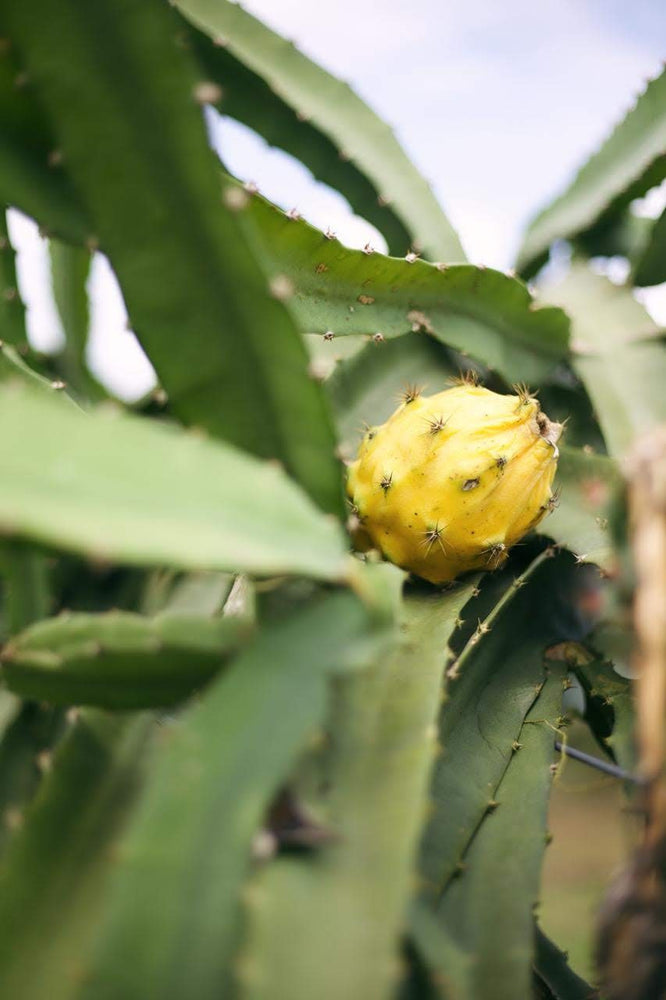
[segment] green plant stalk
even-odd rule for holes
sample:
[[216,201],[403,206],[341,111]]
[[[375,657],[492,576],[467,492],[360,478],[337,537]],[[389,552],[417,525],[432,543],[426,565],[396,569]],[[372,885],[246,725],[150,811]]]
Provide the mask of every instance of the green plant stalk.
[[[458,870],[467,846],[492,806],[497,788],[511,760],[525,716],[538,696],[543,684],[542,651],[547,640],[540,600],[544,599],[561,566],[567,565],[569,559],[555,557],[547,550],[535,559],[522,576],[510,585],[489,616],[479,623],[459,657],[448,665],[447,696],[439,720],[439,740],[443,750],[435,762],[431,792],[431,807],[421,844],[420,866],[424,900],[437,900]],[[474,603],[470,602],[466,612],[474,616]]]
[[27,337],[25,323],[25,308],[18,289],[15,252],[11,244],[6,222],[6,212],[0,212],[0,340],[21,346],[27,344]]
[[0,343],[0,382],[13,381],[37,389],[45,394],[59,396],[65,401],[64,405],[68,405],[75,409],[80,409],[77,403],[68,395],[62,382],[58,380],[50,380],[33,370],[22,358],[15,346],[8,344]]
[[51,600],[48,563],[45,555],[24,542],[5,539],[0,542],[0,573],[4,582],[4,627],[9,636],[15,635],[34,622],[46,616],[49,612]]
[[[632,272],[633,284],[641,286],[648,286],[660,284],[666,281],[666,208],[659,217],[652,224],[644,244],[640,252],[635,254],[632,261]],[[640,222],[646,222],[642,218]]]
[[[269,274],[289,277],[294,294],[286,301],[304,331],[339,336],[362,334],[373,337],[379,350],[383,339],[423,330],[450,347],[478,359],[509,381],[539,382],[567,353],[569,320],[561,309],[538,306],[521,280],[496,270],[466,264],[438,265],[415,259],[401,259],[347,248],[299,218],[290,217],[258,195],[247,195],[243,210],[238,213],[238,219]],[[230,177],[225,182],[235,198],[244,191]]]
[[386,236],[391,252],[401,256],[414,248],[434,260],[465,261],[465,254],[454,231],[425,179],[409,160],[392,130],[371,111],[347,84],[337,79],[239,6],[226,0],[178,0],[177,6],[187,20],[207,35],[213,44],[206,45],[198,33],[191,32],[192,45],[207,76],[222,85],[221,110],[242,121],[271,142],[300,159],[318,178],[338,190],[348,199],[354,211],[368,219]]
[[518,745],[494,795],[496,805],[480,826],[465,853],[460,874],[447,887],[437,906],[438,917],[454,941],[469,954],[470,962],[463,979],[455,984],[461,1000],[513,1000],[530,995],[533,953],[533,912],[538,900],[541,865],[546,844],[546,828],[549,793],[552,780],[553,738],[559,724],[563,686],[566,670],[564,663],[549,662],[545,684],[526,717],[518,738]]
[[0,743],[0,852],[3,852],[24,823],[25,811],[42,781],[45,766],[49,761],[52,748],[61,735],[64,724],[63,711],[28,702],[19,705],[13,718],[3,731]]
[[219,671],[248,636],[250,623],[231,616],[214,618],[188,614],[165,614],[147,618],[132,613],[115,611],[104,614],[67,614],[39,622],[13,638],[0,654],[3,678],[9,689],[23,697],[63,705],[89,705],[116,710],[158,707],[174,704],[206,685]]
[[53,238],[49,242],[53,294],[65,336],[65,347],[58,359],[58,363],[67,384],[76,395],[86,400],[96,401],[106,398],[106,393],[89,371],[86,359],[90,319],[87,284],[90,273],[92,255],[90,249],[69,245]]
[[[155,368],[174,412],[184,421],[262,457],[279,459],[325,511],[343,513],[340,467],[334,456],[335,441],[322,387],[308,377],[306,349],[283,300],[288,296],[283,284],[270,283],[240,227],[235,205],[221,191],[215,156],[208,145],[201,109],[209,93],[188,53],[179,46],[174,15],[158,0],[101,0],[89,6],[74,0],[36,0],[35,4],[9,3],[4,12],[7,35],[20,47],[25,66],[59,140],[59,152],[80,195],[90,226],[85,245],[105,251],[118,277],[133,328]],[[123,158],[123,170],[117,170],[117,155]]]
[[663,152],[666,142],[666,71],[650,82],[631,109],[602,146],[583,166],[568,189],[537,216],[528,228],[518,258],[518,267],[528,276],[534,273],[544,261],[549,247],[555,239],[568,238],[585,232],[619,215],[631,202],[661,182],[666,174]]
[[592,986],[580,977],[568,966],[566,954],[556,947],[537,925],[534,965],[534,970],[538,976],[548,988],[554,1000],[597,1000],[599,994]]
[[77,196],[57,154],[57,143],[42,109],[36,101],[32,86],[18,57],[16,47],[8,36],[6,10],[2,10],[2,25],[3,43],[0,53],[0,116],[3,128],[3,141],[0,145],[0,204],[16,207],[37,220],[51,233],[65,235],[77,242],[83,242],[89,230]]
[[137,795],[147,739],[154,725],[149,715],[112,716],[92,712],[80,714],[56,752],[49,772],[11,845],[0,873],[0,986],[4,995],[20,1000],[32,1000],[47,995],[55,1000],[69,1000],[79,995],[86,960],[104,897],[105,884],[115,865],[114,854],[118,837]]
[[13,384],[0,389],[0,464],[5,479],[0,496],[0,533],[4,531],[81,554],[103,563],[115,562],[148,566],[165,564],[184,569],[244,571],[265,574],[290,572],[337,580],[345,579],[349,569],[346,537],[338,521],[322,513],[282,469],[221,443],[167,424],[131,416],[110,408],[86,414],[30,387]]
[[621,476],[617,463],[607,456],[588,453],[582,449],[561,446],[555,487],[562,492],[558,496],[558,505],[536,528],[537,533],[552,540],[575,554],[579,562],[593,563],[609,571],[615,565],[616,554],[608,523],[608,504],[621,485]]
[[[349,592],[338,592],[299,608],[278,623],[269,623],[237,659],[233,667],[214,683],[201,703],[188,709],[165,733],[144,798],[122,844],[109,907],[82,998],[144,1000],[148,996],[179,1000],[186,996],[214,1000],[227,993],[237,939],[240,896],[250,861],[251,845],[272,797],[324,717],[328,674],[364,665],[390,637],[385,614],[378,620]],[[386,568],[373,576],[375,590],[395,590],[396,571]]]
[[614,285],[607,279],[593,273],[585,261],[577,261],[560,284],[544,287],[543,296],[566,309],[572,319],[572,335],[573,367],[585,385],[592,401],[610,454],[621,459],[638,435],[666,419],[666,395],[662,389],[666,380],[666,348],[660,339],[662,331],[632,295],[628,287]]
[[379,657],[367,671],[337,680],[329,725],[331,752],[324,775],[332,793],[320,803],[324,822],[331,831],[331,841],[313,855],[298,859],[278,859],[257,875],[246,893],[247,938],[238,964],[241,995],[256,1000],[305,1000],[315,994],[324,1000],[348,997],[380,998],[390,995],[399,977],[398,948],[414,877],[413,866],[416,846],[426,804],[428,779],[434,753],[435,719],[440,701],[445,648],[462,606],[468,602],[476,581],[467,581],[442,594],[424,594],[416,590],[405,598],[401,623],[401,639],[393,655]]

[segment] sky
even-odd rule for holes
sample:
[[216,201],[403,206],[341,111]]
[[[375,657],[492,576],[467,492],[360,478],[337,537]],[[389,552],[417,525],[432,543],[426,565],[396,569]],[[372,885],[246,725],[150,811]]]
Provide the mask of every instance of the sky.
[[[350,82],[367,103],[393,126],[408,154],[428,179],[459,234],[471,261],[505,269],[512,265],[524,228],[537,210],[561,191],[628,109],[649,78],[659,73],[666,54],[666,4],[661,0],[466,0],[341,0],[323,5],[301,0],[246,0],[245,6],[330,71]],[[287,209],[294,207],[317,226],[332,228],[347,245],[384,247],[381,235],[353,215],[343,197],[314,181],[308,171],[285,154],[270,149],[243,125],[210,117],[211,142],[219,147],[229,168],[243,179],[256,181],[262,193]],[[93,368],[119,396],[134,398],[150,387],[154,376],[127,325],[122,300],[107,262],[101,257],[94,261],[90,284],[92,311],[90,358]],[[62,336],[50,296],[45,246],[28,220],[13,214],[10,232],[19,252],[19,285],[28,306],[29,334],[37,347],[52,350]],[[658,321],[666,324],[666,288],[651,291],[645,299]],[[655,211],[664,197],[648,202]]]

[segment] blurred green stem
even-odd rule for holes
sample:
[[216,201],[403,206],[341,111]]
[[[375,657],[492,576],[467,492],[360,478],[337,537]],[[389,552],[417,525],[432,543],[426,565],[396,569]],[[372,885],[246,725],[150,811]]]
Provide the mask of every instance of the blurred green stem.
[[50,602],[47,558],[31,546],[22,542],[5,539],[0,545],[0,572],[4,578],[4,633],[13,636],[35,621],[45,617],[48,613]]

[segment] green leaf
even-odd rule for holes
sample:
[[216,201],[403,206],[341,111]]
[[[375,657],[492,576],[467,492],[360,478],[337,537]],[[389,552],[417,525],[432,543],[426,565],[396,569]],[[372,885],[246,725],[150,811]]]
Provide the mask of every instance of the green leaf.
[[23,542],[4,539],[0,541],[0,575],[4,583],[3,631],[12,636],[49,613],[51,604],[48,566],[44,555]]
[[0,210],[0,342],[6,342],[17,345],[23,345],[27,343],[27,337],[25,323],[25,308],[19,293],[17,280],[15,254],[9,238],[6,221],[6,213]]
[[[420,260],[409,261],[347,248],[300,219],[292,219],[257,195],[252,195],[238,215],[270,274],[287,276],[295,292],[287,302],[305,332],[323,334],[331,330],[336,336],[363,334],[391,338],[422,329],[450,347],[479,359],[511,382],[516,380],[539,381],[567,352],[569,320],[560,309],[537,307],[523,282],[502,272],[470,265],[439,266]],[[235,193],[243,191],[229,178],[228,190]]]
[[[550,620],[553,586],[567,571],[570,560],[560,556],[549,560],[547,552],[540,555],[505,593],[486,620],[478,625],[458,659],[448,666],[448,694],[439,719],[439,741],[443,751],[436,761],[431,792],[432,808],[421,846],[421,867],[425,899],[437,899],[455,875],[470,841],[496,797],[496,791],[514,753],[524,719],[538,695],[543,683],[542,653],[554,629]],[[473,600],[466,609],[467,616],[475,618]]]
[[22,358],[15,347],[4,343],[0,343],[0,382],[11,380],[16,381],[38,388],[46,393],[60,395],[75,408],[80,409],[64,390],[64,384],[60,381],[52,381],[44,377],[32,369]]
[[231,574],[217,573],[191,573],[180,575],[176,580],[164,605],[165,610],[172,614],[214,615],[221,612],[234,587],[234,578]]
[[464,951],[453,939],[439,920],[435,912],[418,897],[412,904],[409,910],[409,927],[410,937],[419,955],[426,966],[438,987],[438,996],[445,1000],[461,1000],[456,986],[468,978],[473,957]]
[[666,348],[659,338],[661,331],[626,287],[614,285],[607,279],[594,274],[584,262],[577,262],[560,284],[543,288],[544,298],[564,308],[572,319],[573,367],[584,383],[592,401],[610,454],[618,458],[627,451],[638,434],[666,419]]
[[67,340],[74,358],[81,366],[84,362],[89,323],[89,308],[86,284],[90,272],[91,256],[90,252],[84,249],[70,246],[52,239],[49,244],[53,290],[55,300]]
[[90,272],[92,255],[89,249],[66,244],[56,239],[50,239],[49,244],[53,293],[65,336],[65,349],[56,361],[68,385],[80,396],[93,400],[106,398],[106,393],[88,370],[86,358],[90,320],[87,284]]
[[[0,537],[0,575],[4,583],[3,632],[11,636],[50,613],[52,600],[49,569],[45,555],[23,541]],[[51,396],[56,391],[64,397],[57,402],[61,405],[67,405],[66,400],[77,406],[61,390],[61,383],[52,383],[33,372],[24,362],[13,345],[8,345],[0,342],[0,383],[7,378],[22,382],[39,392],[44,392]]]
[[160,0],[103,0],[83,7],[77,0],[38,0],[33,4],[12,3],[5,12],[8,30],[19,46],[36,91],[53,122],[65,162],[93,227],[87,245],[97,245],[108,255],[118,277],[132,323],[168,395],[172,409],[181,418],[260,456],[279,458],[325,510],[342,513],[342,494],[331,423],[321,387],[308,377],[306,349],[282,301],[280,287],[270,288],[231,208],[222,197],[216,160],[208,145],[199,103],[206,99],[187,53],[178,45],[177,24]]
[[54,756],[53,765],[27,815],[25,825],[13,841],[0,873],[0,988],[4,996],[25,1000],[48,996],[54,1000],[66,1000],[78,996],[106,880],[113,867],[115,842],[136,796],[144,747],[151,723],[149,716],[113,717],[96,713],[81,714]]
[[238,570],[261,574],[298,573],[337,580],[346,574],[346,539],[338,522],[320,512],[282,470],[222,444],[172,426],[125,415],[111,407],[89,415],[62,406],[59,399],[38,396],[34,390],[13,385],[0,389],[0,466],[3,470],[3,488],[0,492],[0,531],[53,545],[100,560],[143,565],[166,564],[185,569]]
[[518,257],[518,267],[527,274],[534,273],[543,261],[550,245],[556,239],[573,237],[590,229],[600,221],[619,214],[630,202],[661,182],[666,175],[666,160],[663,155],[666,144],[666,71],[651,81],[623,120],[618,125],[597,153],[587,161],[566,191],[536,217],[530,225]]
[[221,111],[247,124],[266,139],[300,159],[318,179],[341,191],[356,212],[371,221],[385,236],[392,252],[401,256],[413,247],[435,260],[465,261],[465,254],[456,235],[429,186],[406,155],[391,129],[345,84],[320,67],[238,5],[224,0],[180,0],[175,4],[184,16],[211,39],[212,44],[193,32],[191,38],[204,70],[223,87]]
[[42,778],[44,763],[48,762],[50,750],[61,734],[63,723],[63,713],[59,710],[31,703],[18,704],[13,716],[4,729],[0,743],[0,853],[4,851],[10,840],[22,826],[25,808],[35,794]]
[[569,966],[567,960],[567,955],[558,948],[536,925],[536,951],[534,959],[534,971],[552,994],[553,1000],[596,1000],[598,993],[592,986],[576,974]]
[[2,122],[3,140],[0,146],[0,203],[18,208],[39,221],[48,231],[83,243],[90,232],[85,216],[70,180],[62,168],[62,158],[49,123],[35,99],[32,83],[17,55],[13,40],[8,34],[7,11],[3,10],[1,28],[4,39],[0,56],[0,118]]
[[210,681],[247,636],[248,624],[234,617],[213,618],[186,614],[163,614],[150,619],[131,613],[116,611],[101,615],[67,614],[37,623],[10,641],[0,655],[3,677],[9,689],[23,697],[58,704],[90,705],[109,709],[130,709],[166,706],[180,701]]
[[470,957],[469,970],[462,982],[456,983],[461,1000],[509,1000],[530,996],[534,934],[533,911],[538,899],[541,866],[546,843],[546,829],[549,793],[552,780],[553,743],[561,710],[565,665],[550,662],[544,686],[528,713],[520,730],[518,744],[495,793],[493,811],[481,824],[464,856],[461,872],[447,887],[437,907],[438,917],[452,938]]
[[569,364],[562,364],[555,370],[547,381],[539,386],[538,396],[543,410],[551,420],[565,424],[564,440],[567,446],[590,449],[603,454],[607,453],[602,433],[595,417],[591,401],[582,383],[572,370]]
[[635,255],[632,277],[634,284],[641,286],[650,286],[666,282],[666,208],[657,220],[653,223],[640,253]]
[[320,804],[324,822],[333,832],[333,840],[315,855],[274,861],[250,886],[247,895],[248,932],[239,972],[245,995],[255,1000],[305,1000],[316,994],[322,1000],[350,997],[379,998],[389,996],[399,971],[396,962],[406,905],[412,888],[414,856],[426,802],[428,777],[434,753],[433,726],[439,703],[446,644],[461,608],[468,600],[475,584],[472,580],[444,593],[426,593],[415,589],[405,600],[401,623],[401,641],[393,655],[380,657],[366,672],[346,677],[338,683],[329,730],[332,753],[326,772],[326,784],[331,790]]
[[557,508],[548,515],[537,528],[539,534],[552,539],[575,554],[581,562],[595,563],[605,569],[610,569],[615,559],[613,541],[608,524],[609,504],[622,481],[618,467],[613,460],[605,456],[588,453],[581,449],[561,447],[556,484],[561,491]]
[[574,247],[587,257],[604,257],[623,256],[633,263],[638,260],[646,245],[654,222],[649,218],[636,215],[628,206],[619,213],[603,220],[592,229],[579,235],[574,241]]
[[637,761],[635,733],[635,719],[634,700],[631,681],[616,672],[611,662],[594,650],[595,638],[594,632],[589,639],[589,646],[574,642],[564,643],[560,654],[576,674],[586,694],[586,719],[600,746],[624,769],[630,773],[635,769]]
[[444,349],[424,333],[413,333],[387,341],[384,345],[368,344],[350,359],[339,362],[333,374],[325,383],[336,415],[339,435],[350,454],[359,443],[365,424],[373,425],[383,423],[394,411],[400,398],[400,392],[409,384],[419,385],[427,392],[437,392],[446,387],[446,380],[457,373],[454,366],[448,362]]
[[240,893],[250,858],[251,843],[272,795],[287,776],[295,758],[324,718],[327,674],[375,654],[372,637],[384,641],[385,632],[372,625],[363,606],[349,593],[336,593],[269,626],[210,689],[203,701],[174,722],[161,746],[145,797],[121,847],[121,860],[115,876],[109,912],[84,996],[99,999],[159,997],[163,1000],[181,1000],[185,996],[205,1000],[227,995],[229,963],[235,944]]

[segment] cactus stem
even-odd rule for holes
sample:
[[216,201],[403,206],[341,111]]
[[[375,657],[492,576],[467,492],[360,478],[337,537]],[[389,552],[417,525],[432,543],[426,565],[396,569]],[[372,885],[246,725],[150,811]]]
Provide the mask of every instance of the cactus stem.
[[279,301],[283,301],[287,300],[293,296],[295,291],[294,285],[290,278],[282,274],[277,274],[271,278],[269,285],[269,289],[271,296]]

